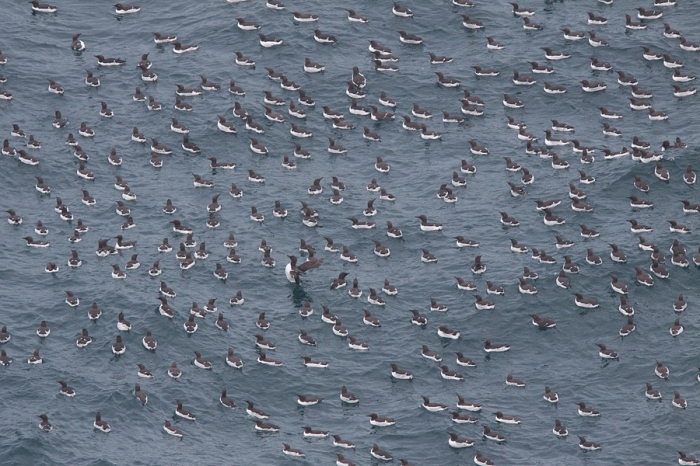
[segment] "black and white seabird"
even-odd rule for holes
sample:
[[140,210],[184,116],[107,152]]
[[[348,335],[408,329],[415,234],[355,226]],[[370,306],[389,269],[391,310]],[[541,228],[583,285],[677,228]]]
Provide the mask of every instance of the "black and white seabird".
[[94,428],[95,428],[101,431],[101,432],[108,433],[112,430],[109,424],[101,419],[101,415],[99,411],[96,414],[94,423],[93,424]]
[[33,356],[30,356],[28,360],[28,364],[39,364],[43,363],[43,360],[41,356],[40,357],[39,349],[35,349],[32,355]]
[[381,427],[393,426],[396,422],[394,419],[387,417],[380,416],[375,413],[372,413],[368,415],[370,418],[370,424],[374,426]]
[[580,416],[587,417],[595,417],[600,416],[600,413],[594,409],[590,407],[587,407],[585,403],[583,402],[577,402],[579,403],[575,403],[579,407],[577,411]]
[[126,60],[119,58],[106,58],[102,55],[95,55],[94,57],[98,59],[98,65],[101,66],[118,66],[123,65],[126,61]]
[[141,389],[140,384],[136,383],[135,383],[133,392],[136,399],[137,398],[144,406],[148,401],[148,397],[146,393]]
[[157,102],[153,96],[149,96],[147,106],[148,110],[155,111],[159,111],[162,109],[162,105],[158,102]]
[[413,12],[407,7],[403,6],[396,2],[394,2],[393,5],[392,9],[392,13],[397,16],[406,18],[411,17],[413,16]]
[[329,365],[329,363],[324,361],[319,360],[315,360],[308,356],[302,356],[303,361],[304,359],[304,364],[306,367],[315,368],[327,368]]
[[68,386],[66,382],[61,380],[62,381],[58,381],[58,382],[61,386],[59,393],[65,396],[72,397],[74,397],[76,393],[74,389],[72,387]]
[[71,49],[75,51],[81,52],[85,50],[86,50],[86,46],[84,42],[78,38],[82,35],[81,33],[77,33],[72,36]]
[[647,398],[654,400],[659,400],[663,397],[662,396],[659,390],[653,388],[652,384],[648,382],[646,382],[646,386],[647,388],[645,394]]
[[183,434],[181,430],[171,425],[171,422],[168,420],[166,420],[163,428],[166,433],[170,435],[178,438],[182,438]]
[[11,339],[11,335],[8,333],[7,328],[8,327],[4,326],[0,329],[0,344],[2,344],[6,343]]
[[141,10],[140,6],[118,3],[113,6],[115,6],[115,11],[117,15],[121,15],[132,14],[140,12]]
[[300,275],[304,274],[309,270],[319,267],[323,261],[323,258],[311,258],[305,262],[297,266],[297,260],[296,256],[289,256],[290,262],[285,269],[285,274],[288,280],[292,283],[300,283]]
[[[241,359],[237,356],[234,353],[232,348],[228,348],[227,356],[226,357],[226,364],[234,368],[239,369],[242,367],[243,363]],[[252,404],[249,405],[252,406]]]
[[599,343],[596,345],[600,348],[598,353],[601,358],[606,359],[616,359],[619,357],[617,352],[611,349],[607,348],[605,344]]
[[263,421],[263,420],[258,419],[254,421],[255,423],[255,429],[259,431],[266,432],[278,432],[280,428],[276,425],[272,423]]
[[322,402],[325,399],[321,398],[307,395],[297,394],[297,403],[301,406],[312,406]]
[[700,460],[698,460],[693,456],[687,454],[683,452],[679,451],[678,454],[679,454],[678,463],[683,466],[695,466],[700,465]]
[[[633,21],[630,15],[628,14],[625,15],[626,19],[625,27],[630,30],[642,30],[646,29],[647,25],[646,24],[641,22]],[[667,30],[669,29],[668,27]]]
[[598,300],[589,297],[585,297],[582,293],[574,293],[575,297],[576,295],[575,302],[576,306],[584,308],[598,308],[599,304]]
[[484,23],[479,20],[470,18],[469,16],[465,14],[461,14],[463,27],[473,30],[482,29],[484,29]]
[[196,419],[196,415],[183,407],[183,403],[179,400],[176,400],[177,406],[175,411],[175,415],[184,419],[189,420],[195,421]]
[[177,54],[182,54],[198,50],[199,46],[195,44],[182,44],[182,43],[178,41],[174,41],[173,43],[172,41],[173,48],[173,52]]
[[656,360],[656,366],[654,370],[655,374],[659,377],[665,379],[669,378],[669,369],[660,361]]
[[391,454],[384,450],[379,448],[379,446],[375,443],[372,447],[370,451],[371,456],[380,460],[387,461],[391,461],[393,458]]
[[367,18],[362,15],[358,14],[355,10],[351,9],[346,9],[347,12],[348,10],[348,21],[353,22],[361,23],[366,25],[369,21]]
[[551,390],[550,387],[546,386],[545,388],[545,392],[543,396],[543,399],[551,403],[555,403],[559,401],[559,397],[558,397],[557,393]]
[[3,349],[4,350],[0,350],[0,365],[5,366],[9,366],[12,362],[12,358],[8,357],[5,350]]
[[413,374],[411,372],[401,369],[399,369],[395,363],[391,363],[391,374],[393,378],[401,380],[410,380],[413,378]]
[[486,340],[484,344],[484,351],[487,352],[504,352],[509,350],[510,349],[510,345],[504,344],[493,344],[490,340]]
[[284,442],[283,447],[283,452],[285,455],[299,458],[303,458],[306,456],[305,455],[301,450],[293,448],[288,444]]
[[674,391],[674,397],[672,401],[672,406],[677,407],[675,408],[686,409],[687,407],[687,403],[685,399],[681,397],[678,391]]
[[586,440],[586,438],[582,436],[579,436],[579,447],[582,449],[590,451],[600,450],[601,449],[600,445],[597,444],[593,442]]
[[56,13],[57,11],[57,7],[47,4],[42,4],[37,1],[39,0],[33,0],[29,2],[32,6],[31,8],[33,12],[44,13]]

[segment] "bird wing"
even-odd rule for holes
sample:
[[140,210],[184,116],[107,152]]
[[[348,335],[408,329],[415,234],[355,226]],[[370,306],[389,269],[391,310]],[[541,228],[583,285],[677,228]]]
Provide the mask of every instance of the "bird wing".
[[298,272],[303,273],[311,269],[318,268],[321,264],[323,262],[323,258],[313,258],[297,266]]

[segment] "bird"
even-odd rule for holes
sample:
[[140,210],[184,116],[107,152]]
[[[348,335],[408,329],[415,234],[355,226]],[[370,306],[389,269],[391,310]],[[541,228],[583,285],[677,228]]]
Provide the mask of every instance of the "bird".
[[140,385],[137,383],[135,383],[134,388],[134,396],[144,405],[148,402],[148,398],[147,394],[143,391],[141,389]]
[[586,440],[586,438],[582,436],[579,436],[579,441],[580,439],[579,446],[580,448],[589,451],[600,450],[601,448],[599,445],[593,442]]
[[662,362],[657,360],[656,362],[656,366],[654,370],[654,372],[659,378],[668,379],[670,371],[669,370]]
[[99,430],[104,433],[108,433],[112,430],[109,424],[101,419],[101,413],[98,411],[96,414],[95,419],[93,425],[95,429]]
[[586,406],[587,405],[583,402],[578,402],[580,403],[574,403],[579,406],[578,410],[578,414],[581,416],[588,417],[596,417],[600,416],[600,413],[594,409]]
[[319,267],[323,263],[323,258],[312,258],[298,265],[296,256],[291,255],[289,257],[290,261],[285,268],[285,275],[289,282],[299,284],[301,275],[304,275],[308,271]]
[[38,416],[41,420],[39,427],[43,430],[47,432],[51,431],[53,428],[51,424],[48,419],[48,417],[46,414],[42,414]]

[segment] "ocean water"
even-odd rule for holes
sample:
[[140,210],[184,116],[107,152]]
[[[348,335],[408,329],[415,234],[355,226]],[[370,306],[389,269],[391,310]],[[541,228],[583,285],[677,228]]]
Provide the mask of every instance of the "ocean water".
[[[307,464],[333,464],[339,452],[358,465],[379,463],[368,454],[372,443],[416,465],[470,465],[477,448],[498,464],[674,464],[679,450],[700,456],[698,364],[698,269],[671,266],[668,247],[678,238],[692,256],[700,245],[698,216],[682,213],[680,199],[700,202],[696,187],[681,182],[686,165],[697,164],[700,120],[696,96],[674,98],[669,68],[642,59],[641,44],[684,61],[683,73],[699,74],[698,57],[662,35],[664,20],[697,43],[698,5],[682,0],[642,31],[625,31],[624,16],[640,4],[621,0],[608,7],[594,1],[524,2],[544,30],[526,33],[506,2],[480,2],[472,9],[458,8],[446,0],[403,3],[414,11],[413,19],[395,17],[389,1],[321,2],[288,0],[284,11],[268,10],[263,2],[142,2],[140,14],[117,17],[111,4],[65,0],[56,14],[32,14],[26,2],[5,2],[0,48],[9,61],[0,67],[14,100],[0,102],[0,132],[18,150],[25,142],[9,134],[13,122],[42,142],[37,168],[1,156],[2,210],[15,209],[25,220],[19,227],[0,222],[0,321],[13,336],[3,347],[14,363],[0,370],[0,444],[3,464],[298,464],[281,453],[283,442],[305,451]],[[435,114],[426,124],[443,138],[428,143],[396,122],[379,122],[349,114],[345,88],[355,65],[367,78],[365,105],[375,105],[382,90],[398,101],[396,115],[409,115],[414,102]],[[525,155],[524,145],[505,124],[507,114],[523,122],[541,139],[552,118],[573,125],[582,144],[596,148],[595,163],[583,166],[569,146],[553,149],[572,165],[569,170],[552,170],[550,161]],[[121,176],[139,197],[129,204],[137,226],[123,235],[135,241],[141,267],[120,280],[111,279],[111,264],[125,265],[133,251],[100,260],[94,253],[99,238],[114,238],[125,219],[115,214],[114,176]],[[284,125],[265,121],[262,100],[265,89],[289,101],[297,97],[266,77],[265,66],[286,74],[317,101],[304,122],[287,115]],[[689,148],[664,153],[670,182],[657,180],[651,164],[603,159],[601,149],[626,147],[636,135],[658,149],[663,140],[681,137]],[[182,241],[161,209],[168,197],[179,209],[174,216],[194,229],[197,242],[206,242],[210,257],[181,272],[174,253],[158,254],[157,247],[165,236],[175,248]],[[638,78],[641,88],[654,92],[653,107],[668,113],[668,121],[654,122],[628,107],[629,89],[618,85],[615,74],[591,71],[588,57],[595,56]],[[670,278],[645,288],[635,282],[633,266],[649,267],[649,253],[640,250],[626,220],[633,218],[655,229],[645,236],[666,254]],[[302,238],[315,247],[325,262],[296,285],[288,283],[282,269]],[[448,413],[423,410],[421,395],[455,409],[456,393],[484,406],[477,424],[453,424]],[[375,202],[377,230],[352,230],[346,217],[361,216],[368,200],[379,197],[364,188],[373,177],[398,199]],[[214,327],[215,315],[197,320],[200,329],[189,337],[182,328],[194,300],[202,306],[212,297],[231,326],[227,333]],[[248,148],[250,132],[231,113],[236,100],[264,126],[269,156],[254,155]],[[630,286],[629,301],[635,308],[636,331],[622,340],[617,331],[627,320],[617,311],[618,297],[609,286],[611,272]],[[458,115],[463,88],[485,99],[485,114],[457,125],[441,123],[441,110]],[[196,88],[201,74],[223,85],[220,91],[183,99],[195,107],[189,114],[173,109],[175,83]],[[256,363],[255,320],[264,311],[272,324],[264,336],[278,346],[267,354],[285,364],[278,369]],[[452,188],[459,201],[449,205],[434,197],[440,183],[448,183],[464,158],[478,167],[465,188]],[[321,305],[328,305],[353,335],[371,345],[368,353],[355,352],[320,319]],[[160,170],[149,165],[149,147],[130,140],[132,126],[174,149]],[[366,46],[371,38],[393,49],[399,73],[376,73]],[[79,244],[67,242],[75,223],[61,221],[53,210],[57,196],[91,228]],[[510,197],[507,180],[520,184],[520,174],[505,171],[505,155],[529,169],[536,179],[523,198]],[[270,414],[280,433],[259,434],[243,408],[247,398]],[[76,177],[77,160],[64,142],[71,131],[89,155],[94,182]],[[556,67],[529,88],[512,85],[512,69],[531,75],[528,60]],[[563,40],[560,26],[579,31],[593,30],[611,44],[603,49]],[[173,34],[200,47],[196,52],[176,56],[169,45],[154,45],[152,31]],[[561,227],[545,227],[533,200],[562,198],[554,212],[567,220]],[[357,278],[364,294],[358,301],[328,287],[342,270]],[[557,265],[544,265],[509,250],[509,238],[556,256]],[[237,29],[237,16],[263,24],[262,33],[284,39],[284,46],[263,49],[255,32]],[[462,382],[441,379],[439,365],[420,356],[422,343],[441,353],[447,366],[465,375]],[[496,304],[495,311],[476,311],[472,293],[456,289],[455,275],[476,282],[479,293]],[[172,321],[157,313],[159,280],[177,290]],[[180,149],[181,136],[169,130],[172,116],[184,123],[203,152],[194,156]],[[366,303],[369,288],[380,289],[385,277],[400,289],[382,308]],[[567,291],[554,285],[566,253],[582,268]],[[304,425],[356,442],[356,450],[339,449],[328,439],[303,439]],[[567,195],[569,182],[585,190],[594,213],[572,212]],[[50,229],[48,249],[27,248],[22,237],[31,234],[38,219]],[[622,138],[603,137],[599,106],[623,113],[623,119],[609,122],[623,132]],[[536,296],[521,295],[516,287],[523,265],[539,273]],[[320,112],[323,105],[342,111],[357,130],[336,131]],[[292,156],[295,140],[313,154],[292,172],[281,168],[282,155]],[[323,250],[327,235],[359,256],[352,265]],[[143,83],[135,66],[143,53],[149,53],[158,83]],[[135,85],[164,105],[159,113],[131,100]],[[206,205],[220,192],[219,229],[206,228]],[[309,228],[301,223],[300,200],[319,211],[319,227]],[[242,264],[228,264],[222,242],[234,232]],[[331,176],[348,184],[341,206],[329,204]],[[448,447],[449,431],[474,439],[475,447],[456,450]],[[573,291],[599,299],[601,306],[590,311],[575,307]],[[513,346],[507,353],[488,355],[481,349],[486,338]],[[581,79],[606,81],[607,91],[586,95],[580,88]],[[556,328],[540,331],[530,323],[531,312],[557,320]],[[462,80],[459,90],[438,87],[434,70]],[[551,63],[544,58],[543,45],[571,53],[571,59]],[[278,267],[263,268],[258,246],[265,238]],[[420,232],[415,215],[445,224],[442,232]],[[372,412],[397,419],[393,427],[371,427],[367,417]],[[98,67],[94,54],[127,59],[125,67]],[[591,420],[577,415],[575,403],[581,400],[603,413]],[[295,403],[297,393],[325,397],[323,404],[304,408]],[[485,23],[484,31],[468,31],[460,25],[462,12]],[[236,136],[216,129],[216,114],[224,115],[239,128]],[[629,256],[626,265],[611,262],[608,243],[616,243]],[[309,76],[301,69],[306,57],[326,65],[326,72]],[[338,397],[342,384],[361,398],[358,406],[343,405]],[[602,361],[595,344],[601,342],[620,353],[620,360]],[[413,381],[391,380],[391,362],[414,373]],[[312,39],[314,28],[336,35],[338,44],[322,45]],[[497,425],[495,410],[522,418],[521,426]],[[501,445],[481,438],[484,424],[507,436]],[[242,371],[227,366],[224,359],[229,346],[244,360]],[[198,416],[194,423],[174,416],[177,399]],[[156,352],[145,351],[140,341],[148,327],[159,342]],[[96,410],[113,427],[106,436],[91,427]],[[316,12],[319,23],[295,23],[290,11]],[[488,147],[491,155],[476,158],[467,151],[471,138]],[[654,209],[631,210],[628,195],[653,200]],[[238,164],[235,171],[209,169],[209,156]],[[298,140],[289,134],[290,121],[313,132],[313,138]],[[401,45],[399,29],[424,37],[423,45]],[[194,367],[192,351],[199,351],[214,365],[210,372]],[[182,441],[166,435],[161,429],[166,418],[185,433]],[[80,54],[70,50],[71,35],[80,31],[88,49]],[[647,401],[644,382],[652,382],[663,394],[662,402]],[[577,434],[602,445],[597,453],[579,450]],[[438,325],[462,331],[456,342],[438,338]],[[509,229],[499,223],[499,210],[517,217],[521,227]],[[503,109],[504,92],[523,100],[525,109]],[[498,78],[476,78],[474,65],[498,68]],[[301,356],[329,361],[328,370],[305,368]],[[370,309],[383,325],[374,329],[362,323],[362,309]],[[669,232],[667,220],[677,220],[693,230],[684,236]],[[429,65],[428,52],[455,57],[450,65]],[[256,60],[254,69],[234,65],[235,50]],[[473,276],[469,268],[477,254],[488,267],[484,276]],[[368,25],[347,22],[346,6],[368,17]],[[362,125],[380,133],[383,142],[372,144],[361,137]],[[391,247],[389,259],[373,255],[373,238]],[[59,395],[57,380],[66,380],[77,392],[75,399]],[[556,418],[569,428],[569,438],[557,438],[550,432]],[[644,195],[631,186],[635,173],[649,182],[651,191]],[[327,136],[348,148],[347,155],[329,155]],[[403,229],[403,240],[384,236],[386,220]],[[74,343],[85,327],[95,341],[82,351]],[[479,248],[456,248],[456,234],[480,241]],[[425,329],[410,324],[411,308],[429,317]],[[318,341],[316,347],[301,346],[296,337],[303,328]],[[587,11],[608,17],[607,26],[587,26]],[[456,366],[457,350],[477,361],[476,369]],[[565,95],[544,94],[544,80],[567,87]],[[59,109],[70,124],[60,131],[51,126],[54,111]],[[671,368],[668,381],[654,376],[656,358]],[[92,70],[102,83],[97,90],[84,85],[85,69]],[[505,287],[505,296],[486,295],[485,279]],[[223,387],[240,409],[226,409],[217,401]],[[116,358],[109,347],[119,333],[128,349]],[[558,405],[541,400],[545,384],[561,396]],[[194,188],[193,172],[213,181],[214,189]],[[556,251],[554,234],[576,241],[573,248]],[[671,407],[674,389],[689,401],[686,411]],[[286,220],[271,216],[275,199],[290,210]],[[72,248],[78,251],[84,265],[74,270],[66,265]],[[76,135],[81,120],[96,130],[93,140]],[[66,306],[64,290],[72,290],[82,301],[77,309]],[[62,97],[47,92],[47,77],[66,87]],[[388,174],[377,173],[372,165],[379,155],[392,166]],[[601,267],[584,263],[588,247],[604,259]],[[52,187],[47,197],[34,191],[35,175]],[[247,92],[243,99],[226,92],[231,78]],[[119,311],[133,324],[130,333],[115,328]],[[136,381],[149,396],[143,407],[131,392]],[[689,309],[674,315],[672,304],[683,292]],[[106,161],[112,147],[125,159],[118,169]],[[600,238],[582,239],[579,224],[599,230]],[[217,261],[230,273],[225,283],[212,276]],[[510,372],[527,383],[524,389],[504,385]],[[597,178],[594,185],[579,185],[578,168]],[[429,312],[431,296],[450,308],[446,313]],[[25,361],[38,347],[45,363],[31,367]],[[48,435],[37,427],[43,412],[55,427]],[[324,192],[310,197],[306,189],[321,176]],[[95,323],[86,316],[92,301],[104,312]],[[297,311],[308,299],[316,313],[304,320]],[[155,372],[152,380],[136,377],[139,362]],[[678,317],[686,331],[674,339],[668,329]],[[506,45],[503,51],[486,50],[487,35]],[[172,361],[184,371],[179,381],[166,376]],[[251,205],[266,216],[262,225],[248,219]],[[83,188],[98,200],[93,208],[80,203]],[[248,168],[264,175],[264,185],[247,181]],[[116,113],[112,120],[99,117],[101,100]],[[43,319],[52,330],[44,340],[34,332]],[[245,305],[230,307],[227,300],[241,289]],[[146,271],[158,259],[163,275],[151,279]],[[438,263],[421,263],[423,247],[438,257]],[[245,191],[241,200],[227,195],[232,182]],[[57,275],[43,272],[48,261],[60,264]]]

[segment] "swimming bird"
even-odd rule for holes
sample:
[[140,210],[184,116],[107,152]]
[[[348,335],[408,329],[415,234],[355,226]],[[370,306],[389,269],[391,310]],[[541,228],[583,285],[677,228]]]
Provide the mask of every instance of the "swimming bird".
[[116,338],[116,342],[112,344],[112,352],[116,355],[120,355],[125,353],[126,349],[126,345],[123,343],[122,338],[119,334]]
[[600,416],[600,413],[594,409],[586,406],[587,405],[583,402],[577,402],[579,403],[574,403],[579,406],[578,410],[578,414],[581,416],[595,417]]
[[275,350],[276,346],[271,341],[265,340],[263,336],[259,334],[254,335],[256,340],[256,341],[255,345],[260,348],[262,349],[269,350]]
[[492,431],[488,426],[484,425],[483,428],[483,436],[485,439],[495,441],[500,443],[501,442],[505,441],[505,437],[501,434],[495,431]]
[[157,345],[157,340],[152,336],[151,332],[148,328],[146,331],[146,335],[143,337],[142,342],[143,346],[148,350],[154,351],[156,349]]
[[505,424],[509,424],[516,425],[521,423],[521,419],[518,418],[513,416],[503,414],[501,411],[494,412],[495,416],[495,420],[498,422]]
[[241,368],[243,364],[242,360],[237,356],[234,353],[232,348],[228,348],[227,356],[226,357],[226,364],[237,369]]
[[393,3],[392,12],[393,14],[400,17],[411,17],[413,16],[413,12],[408,8],[399,4],[399,3],[395,2]]
[[512,373],[508,373],[506,380],[506,385],[520,387],[525,387],[525,383],[522,381],[514,377]]
[[682,409],[686,409],[687,407],[687,403],[685,399],[681,397],[678,391],[674,391],[674,397],[672,401],[672,406]]
[[674,302],[673,307],[674,311],[676,312],[680,312],[684,311],[687,307],[687,303],[684,299],[684,298],[683,294],[680,294],[678,300]]
[[195,421],[196,419],[196,415],[183,407],[183,403],[179,400],[176,400],[177,406],[175,411],[175,415],[184,419],[189,420]]
[[102,55],[95,55],[93,56],[97,58],[99,67],[100,66],[119,66],[123,65],[126,61],[126,60],[119,58],[107,58]]
[[633,321],[633,318],[630,314],[628,317],[627,323],[620,329],[619,334],[622,337],[628,336],[632,332],[636,329],[635,325]]
[[348,336],[348,348],[359,351],[365,351],[369,350],[369,345],[363,341],[361,341],[351,335],[348,335],[347,329],[340,324],[339,320],[333,327],[333,333],[339,336]]
[[289,444],[285,443],[283,445],[283,453],[288,456],[296,457],[301,458],[305,457],[305,455],[301,450],[292,448]]
[[579,441],[580,439],[579,446],[580,448],[585,450],[590,451],[600,450],[601,448],[599,445],[593,442],[586,440],[586,438],[582,436],[579,436]]
[[683,207],[683,212],[686,213],[700,213],[700,204],[693,204],[689,202],[691,201],[685,200],[681,200],[684,206]]
[[39,417],[41,421],[39,424],[39,428],[44,431],[49,432],[53,429],[53,427],[49,421],[49,417],[45,414],[40,414]]
[[438,328],[438,334],[441,338],[454,339],[458,339],[460,335],[459,331],[449,329],[447,326],[443,325]]
[[422,345],[422,348],[421,355],[426,358],[434,361],[438,362],[442,361],[442,357],[437,353],[433,351],[430,350],[426,345]]
[[489,458],[481,452],[477,450],[473,460],[476,465],[481,466],[493,466],[495,463]]
[[680,465],[689,466],[695,466],[700,465],[700,460],[698,460],[693,456],[687,454],[683,452],[679,451],[678,453],[680,457],[679,456],[678,462]]
[[182,44],[182,43],[178,41],[174,41],[172,42],[173,48],[173,52],[179,55],[182,54],[198,50],[199,46],[195,44]]
[[479,310],[490,310],[495,308],[495,304],[490,301],[484,299],[479,295],[475,295],[475,307]]
[[87,329],[83,329],[82,332],[81,336],[78,338],[76,343],[79,348],[83,348],[90,344],[92,342],[92,338],[88,335],[88,333]]
[[462,25],[467,29],[475,30],[480,29],[484,29],[484,23],[479,20],[470,18],[469,16],[465,14],[461,14],[462,20],[463,18]]
[[[532,319],[532,324],[540,328],[541,329],[552,328],[556,326],[556,322],[552,319],[544,317],[540,317],[539,315],[535,314],[529,314]],[[524,280],[521,276],[520,281],[522,282],[520,286],[524,285]],[[533,293],[523,293],[526,294],[535,294]],[[531,286],[533,285],[528,285]]]
[[545,388],[545,392],[543,396],[543,399],[551,403],[555,403],[559,401],[559,397],[556,392],[554,392],[549,388],[551,387],[546,386]]
[[135,383],[133,392],[135,397],[136,398],[144,405],[148,403],[148,398],[147,394],[143,391],[141,389],[140,385],[137,383]]
[[94,427],[104,433],[108,433],[112,430],[109,424],[101,419],[101,415],[99,411],[96,414],[95,419],[93,425]]
[[254,421],[255,423],[255,429],[259,431],[266,432],[278,432],[280,428],[276,425],[272,423],[263,421],[263,420],[258,419]]
[[366,24],[370,22],[367,18],[360,14],[356,13],[356,11],[352,9],[345,9],[348,13],[348,21],[353,22],[361,23],[362,24]]
[[297,260],[296,256],[287,256],[290,258],[290,263],[285,268],[285,274],[289,282],[300,284],[300,276],[305,274],[309,270],[319,267],[323,261],[323,258],[311,258],[305,262],[297,266]]
[[321,398],[312,396],[297,394],[297,403],[302,406],[312,406],[322,402],[325,399]]
[[375,443],[372,447],[370,451],[371,456],[378,459],[385,461],[390,461],[393,459],[392,455],[387,452],[387,451],[380,449],[378,445]]
[[178,438],[182,438],[183,434],[181,430],[171,425],[170,421],[166,420],[163,428],[166,433],[173,436]]
[[[459,435],[453,432],[449,432],[450,437],[448,441],[449,446],[453,448],[465,448],[470,447],[474,445],[474,441],[467,438]],[[407,463],[402,463],[405,464]]]
[[504,352],[509,350],[510,349],[510,345],[504,344],[493,344],[490,340],[486,340],[484,344],[484,351],[487,352]]
[[401,380],[410,380],[413,378],[413,374],[411,372],[401,369],[399,369],[395,363],[391,363],[391,374],[393,378]]
[[412,315],[411,322],[412,323],[416,325],[422,326],[427,325],[427,318],[418,311],[414,309],[415,310],[411,310]]
[[342,385],[341,390],[340,399],[344,402],[350,404],[355,404],[359,403],[359,398],[352,393],[348,391],[346,387]]
[[57,11],[57,7],[47,4],[42,4],[37,1],[39,0],[33,0],[29,2],[32,6],[31,8],[33,12],[44,13],[56,13]]
[[9,334],[7,330],[7,326],[3,326],[0,330],[0,344],[2,344],[6,343],[11,339],[11,335]]
[[131,5],[118,3],[114,5],[115,7],[115,11],[117,15],[121,15],[132,14],[137,13],[141,11],[140,7],[136,5]]
[[656,366],[654,370],[655,374],[659,377],[665,379],[669,378],[669,369],[660,361],[656,360]]
[[625,15],[626,19],[625,27],[630,30],[642,30],[646,29],[647,25],[644,23],[631,20],[631,15],[627,14]]
[[646,390],[645,394],[647,398],[654,400],[660,400],[662,397],[660,391],[652,387],[652,384],[647,382],[646,385]]
[[599,343],[597,345],[599,348],[599,356],[604,359],[617,359],[618,357],[618,353],[611,349],[608,349],[605,344]]
[[78,52],[81,52],[86,50],[86,46],[84,42],[78,38],[82,35],[81,33],[77,33],[72,36],[71,49]]
[[[30,356],[28,360],[28,364],[39,364],[43,363],[43,360],[39,353],[39,349],[35,349],[32,355],[33,356]],[[44,324],[45,326],[45,321]]]
[[375,412],[368,415],[370,418],[370,424],[374,426],[381,427],[393,426],[396,422],[393,418],[378,416]]

